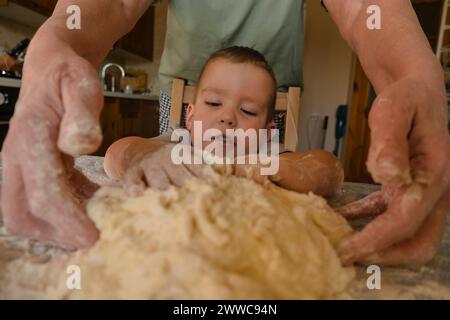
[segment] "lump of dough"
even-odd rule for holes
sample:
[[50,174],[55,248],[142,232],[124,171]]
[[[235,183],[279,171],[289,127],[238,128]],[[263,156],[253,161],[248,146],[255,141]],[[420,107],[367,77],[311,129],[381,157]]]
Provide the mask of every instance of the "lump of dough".
[[[346,221],[329,207],[324,199],[312,194],[304,195],[282,189],[272,184],[262,186],[248,179],[232,176],[228,173],[211,170],[209,180],[192,179],[181,188],[173,187],[163,192],[149,189],[140,197],[128,198],[120,187],[102,187],[87,204],[88,214],[102,233],[100,239],[91,249],[69,254],[54,255],[49,263],[44,265],[31,265],[24,261],[16,261],[8,267],[10,279],[0,286],[0,296],[12,298],[71,299],[307,299],[340,297],[354,276],[353,268],[342,268],[335,250],[340,242],[353,231]],[[66,286],[68,277],[67,266],[78,265],[81,273],[81,290],[68,290]]]
[[93,248],[85,252],[79,252],[70,263],[80,265],[82,276],[82,290],[68,291],[64,288],[54,291],[66,298],[157,299],[275,299],[331,298],[344,291],[354,275],[353,268],[342,268],[335,250],[341,240],[351,234],[352,230],[345,220],[331,209],[324,199],[312,194],[304,195],[282,189],[272,184],[261,186],[247,179],[212,172],[209,180],[192,179],[181,188],[174,187],[162,192],[149,189],[140,197],[128,198],[120,188],[106,187],[100,189],[87,205],[89,215],[101,231],[101,238]]

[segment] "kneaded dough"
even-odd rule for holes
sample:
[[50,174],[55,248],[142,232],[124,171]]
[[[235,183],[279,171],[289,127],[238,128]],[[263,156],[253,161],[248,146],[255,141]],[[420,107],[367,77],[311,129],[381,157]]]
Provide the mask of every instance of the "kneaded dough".
[[78,265],[81,272],[81,290],[66,290],[67,273],[65,267],[56,272],[56,281],[43,290],[41,298],[101,299],[272,299],[331,298],[336,297],[345,290],[354,275],[353,268],[342,268],[335,250],[339,243],[353,231],[346,221],[329,207],[324,199],[312,194],[304,195],[282,189],[272,184],[261,186],[248,179],[240,178],[211,170],[209,180],[192,179],[181,188],[174,187],[162,192],[149,189],[140,197],[128,198],[120,187],[102,187],[87,204],[87,211],[101,232],[101,237],[94,247],[86,251],[80,251],[70,257],[63,265]]

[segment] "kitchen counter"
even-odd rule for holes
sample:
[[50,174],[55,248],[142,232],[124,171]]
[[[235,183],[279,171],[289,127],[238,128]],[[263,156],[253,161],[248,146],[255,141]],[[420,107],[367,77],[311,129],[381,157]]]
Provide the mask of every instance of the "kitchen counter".
[[9,87],[20,88],[21,84],[21,80],[17,79],[3,78],[0,77],[0,86]]
[[[104,91],[104,96],[106,97],[115,98],[126,99],[141,100],[158,101],[159,99],[159,94],[155,94],[153,93],[149,95],[137,94],[126,94],[122,92],[116,92]],[[0,86],[20,88],[21,84],[21,80],[15,79],[4,78],[0,78]]]
[[138,94],[126,94],[122,92],[116,92],[104,91],[104,95],[105,97],[116,98],[127,99],[142,100],[159,101],[159,95],[153,94],[148,95]]
[[[425,266],[418,268],[381,267],[381,290],[369,290],[366,285],[369,275],[366,271],[366,267],[356,266],[356,278],[349,290],[349,298],[358,299],[450,299],[450,224],[448,224],[445,236],[439,250],[433,260]],[[51,260],[53,254],[60,252],[62,250],[35,241],[6,235],[1,219],[0,212],[0,276],[2,268],[10,262],[19,259],[26,259],[31,263],[44,264]],[[75,166],[91,180],[102,185],[113,185],[118,183],[108,178],[103,169],[103,157],[83,156],[76,158]],[[370,193],[379,190],[379,186],[356,183],[344,183],[338,195],[329,201],[331,206],[336,207],[361,198]],[[352,225],[357,229],[363,226],[368,220],[358,222]]]

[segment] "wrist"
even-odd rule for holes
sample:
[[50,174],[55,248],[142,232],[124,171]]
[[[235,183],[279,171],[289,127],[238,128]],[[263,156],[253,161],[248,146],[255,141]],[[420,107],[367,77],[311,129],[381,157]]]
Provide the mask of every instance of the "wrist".
[[113,42],[106,39],[99,41],[95,41],[95,35],[89,35],[82,30],[69,30],[66,26],[66,22],[65,17],[56,16],[52,16],[37,31],[30,44],[27,55],[34,56],[33,55],[46,57],[50,54],[54,53],[60,55],[74,54],[83,58],[91,63],[94,67],[98,67],[112,46]]

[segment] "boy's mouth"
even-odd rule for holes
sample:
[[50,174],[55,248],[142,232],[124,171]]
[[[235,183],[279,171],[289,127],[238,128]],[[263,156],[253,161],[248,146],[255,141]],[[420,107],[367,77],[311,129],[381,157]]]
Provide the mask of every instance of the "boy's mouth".
[[234,136],[228,136],[225,134],[222,134],[212,137],[212,141],[215,141],[216,139],[221,142],[225,144],[231,144],[236,145],[236,140]]

